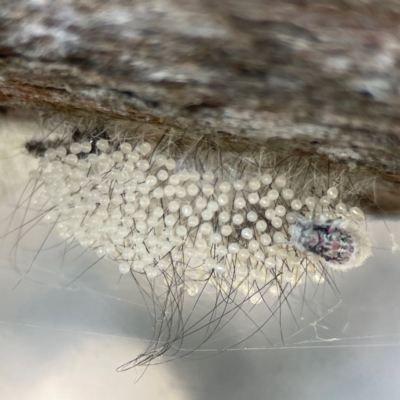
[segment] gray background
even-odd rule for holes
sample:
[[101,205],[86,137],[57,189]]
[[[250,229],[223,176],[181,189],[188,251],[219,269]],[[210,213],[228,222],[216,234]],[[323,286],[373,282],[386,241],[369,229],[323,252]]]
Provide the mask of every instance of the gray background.
[[[191,357],[147,369],[139,368],[123,373],[114,372],[117,367],[133,358],[144,349],[152,332],[152,326],[145,309],[129,278],[124,276],[120,282],[117,270],[107,263],[101,263],[70,286],[66,285],[94,257],[88,253],[74,264],[60,261],[60,247],[41,253],[26,277],[21,279],[44,236],[40,226],[21,243],[17,252],[11,246],[16,237],[11,235],[3,239],[0,273],[0,394],[3,399],[144,399],[310,399],[398,399],[400,386],[400,317],[400,282],[399,253],[391,253],[390,233],[400,239],[400,226],[394,221],[373,220],[368,220],[368,230],[373,240],[374,254],[363,266],[336,278],[342,298],[320,294],[309,300],[318,318],[304,311],[300,314],[299,299],[294,296],[293,305],[299,319],[300,328],[294,328],[288,315],[285,330],[286,347],[275,340],[277,348],[271,348],[261,335],[257,335],[236,348],[222,353],[217,352],[249,329],[247,319],[239,314],[232,323],[232,327]],[[12,209],[16,193],[13,183],[17,172],[19,181],[30,167],[4,157],[1,163],[3,169],[2,232],[8,231],[8,223],[5,219]],[[277,339],[276,327],[266,325],[265,331],[273,339]],[[262,306],[254,312],[258,318],[267,311]],[[57,238],[51,238],[47,244],[58,243]],[[6,146],[10,142],[5,135],[3,142]],[[13,128],[7,125],[7,134]]]

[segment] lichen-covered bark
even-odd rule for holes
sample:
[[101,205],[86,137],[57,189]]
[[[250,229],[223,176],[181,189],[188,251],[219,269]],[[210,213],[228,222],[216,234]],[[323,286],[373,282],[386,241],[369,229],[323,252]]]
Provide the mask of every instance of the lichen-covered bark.
[[[212,133],[225,132],[248,137],[290,139],[290,144],[311,152],[368,165],[392,182],[400,182],[400,162],[397,156],[400,149],[400,91],[400,4],[393,0],[268,1],[262,0],[125,0],[18,0],[2,3],[0,14],[0,104],[9,107],[27,106],[32,108],[72,112],[100,113],[112,118],[125,118],[157,125]],[[390,188],[397,194],[397,186]]]

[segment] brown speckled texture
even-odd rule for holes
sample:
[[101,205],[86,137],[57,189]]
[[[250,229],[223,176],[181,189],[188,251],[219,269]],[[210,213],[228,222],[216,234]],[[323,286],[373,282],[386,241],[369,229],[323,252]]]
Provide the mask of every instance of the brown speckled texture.
[[292,147],[340,160],[365,165],[390,182],[390,192],[397,198],[400,175],[400,127],[398,123],[400,116],[400,7],[397,1],[312,1],[219,0],[146,0],[140,1],[82,0],[18,0],[3,2],[0,12],[0,105],[87,114],[101,114],[107,118],[119,118],[145,122],[157,126],[218,134],[222,132],[268,141],[273,139],[286,140]]

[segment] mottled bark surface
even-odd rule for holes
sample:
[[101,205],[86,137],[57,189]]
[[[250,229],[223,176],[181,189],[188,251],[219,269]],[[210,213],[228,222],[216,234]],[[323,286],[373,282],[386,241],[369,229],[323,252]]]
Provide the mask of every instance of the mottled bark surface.
[[[276,141],[311,152],[334,156],[340,159],[370,166],[390,182],[400,182],[400,161],[397,155],[400,149],[400,27],[400,4],[393,0],[274,1],[256,0],[145,0],[141,1],[87,0],[19,0],[2,3],[0,11],[0,105],[71,112],[100,113],[107,117],[143,121],[160,126],[188,129],[193,132],[226,133]],[[398,190],[395,184],[391,189],[396,204]]]

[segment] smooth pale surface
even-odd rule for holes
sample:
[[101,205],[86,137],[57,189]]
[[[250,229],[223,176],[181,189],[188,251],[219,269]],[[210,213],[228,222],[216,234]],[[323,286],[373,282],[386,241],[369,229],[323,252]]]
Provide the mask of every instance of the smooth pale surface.
[[[247,394],[254,398],[261,398],[267,390],[280,398],[294,399],[302,393],[307,398],[327,397],[330,390],[340,390],[341,398],[360,396],[366,398],[375,391],[383,390],[382,383],[386,381],[386,389],[397,386],[396,370],[392,368],[392,380],[389,373],[390,364],[395,366],[398,360],[399,327],[398,290],[399,273],[395,265],[397,256],[381,249],[376,255],[386,257],[387,263],[377,266],[378,258],[367,261],[366,265],[348,273],[338,282],[344,302],[334,304],[335,308],[321,320],[308,319],[303,330],[295,331],[294,337],[287,337],[286,347],[273,350],[260,335],[226,353],[197,361],[179,360],[173,363],[150,368],[137,385],[131,384],[144,369],[117,374],[115,368],[138,354],[146,346],[146,340],[151,334],[151,323],[137,293],[133,292],[130,277],[123,277],[118,285],[119,274],[106,263],[99,264],[67,289],[60,288],[77,275],[75,266],[62,266],[54,255],[46,254],[47,264],[34,265],[28,276],[13,290],[19,278],[13,266],[3,265],[1,269],[0,311],[3,350],[1,366],[4,371],[1,386],[10,398],[85,398],[92,395],[106,399],[113,393],[122,393],[118,398],[145,394],[157,399],[153,391],[156,384],[165,388],[172,398],[180,398],[175,388],[185,392],[184,398],[211,398],[218,393],[218,398],[241,399]],[[232,323],[236,329],[245,331],[249,320],[243,315],[238,315]],[[209,349],[224,347],[225,336],[220,337],[216,343],[205,347]],[[387,235],[381,222],[371,225],[371,229],[379,228],[383,237]],[[91,257],[80,259],[81,266],[86,267]],[[225,331],[227,344],[231,344],[230,332]],[[215,352],[211,351],[203,354],[207,357]]]
[[[398,255],[386,250],[376,250],[376,256],[361,267],[347,273],[343,280],[338,280],[343,300],[331,314],[298,334],[301,340],[273,350],[267,344],[260,348],[258,339],[253,341],[258,345],[243,347],[200,360],[192,361],[187,359],[149,368],[137,384],[133,383],[145,369],[141,368],[123,373],[116,373],[115,368],[137,355],[146,345],[146,338],[152,331],[146,312],[132,293],[128,293],[123,281],[101,282],[115,274],[107,275],[107,268],[102,268],[75,288],[66,290],[45,285],[40,285],[24,280],[12,291],[18,277],[13,268],[2,266],[0,273],[0,329],[2,353],[0,364],[0,391],[6,399],[65,399],[108,398],[129,399],[133,397],[159,399],[263,399],[267,398],[284,399],[396,399],[400,384],[398,378],[400,371],[400,308]],[[246,318],[238,316],[234,326],[248,323]],[[371,225],[387,236],[381,222]]]

